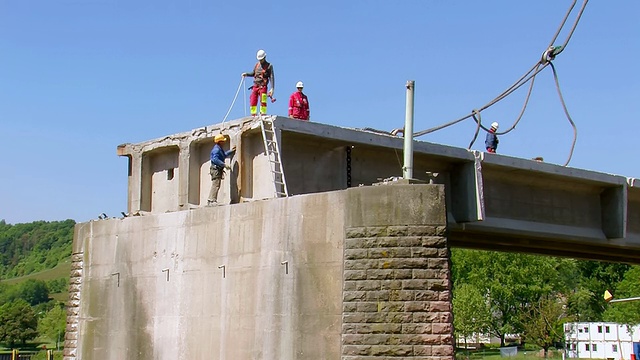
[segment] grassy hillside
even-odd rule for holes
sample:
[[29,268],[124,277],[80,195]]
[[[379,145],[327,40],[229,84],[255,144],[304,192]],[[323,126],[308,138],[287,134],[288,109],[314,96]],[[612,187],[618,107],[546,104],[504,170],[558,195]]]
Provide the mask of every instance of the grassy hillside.
[[10,285],[17,284],[30,279],[40,280],[47,281],[56,279],[64,277],[69,277],[71,268],[71,262],[65,262],[59,264],[54,268],[23,276],[9,279],[1,281]]
[[0,224],[0,279],[10,279],[24,276],[54,268],[60,264],[69,261],[71,250],[75,221],[70,220],[51,222],[40,221],[11,225],[2,220]]
[[0,224],[0,280],[3,300],[13,291],[29,280],[37,280],[44,281],[49,289],[49,297],[59,301],[66,301],[68,297],[68,282],[71,267],[70,260],[75,221],[71,220],[52,222],[39,221],[27,223],[11,225],[2,220]]

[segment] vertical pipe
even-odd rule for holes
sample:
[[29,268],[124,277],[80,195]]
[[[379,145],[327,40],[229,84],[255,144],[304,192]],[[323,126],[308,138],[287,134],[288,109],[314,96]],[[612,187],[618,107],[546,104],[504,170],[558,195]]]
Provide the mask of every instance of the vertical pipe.
[[406,101],[406,109],[404,135],[404,154],[403,179],[409,179],[413,178],[413,138],[414,104],[414,97],[415,81],[409,80],[406,85],[407,90]]

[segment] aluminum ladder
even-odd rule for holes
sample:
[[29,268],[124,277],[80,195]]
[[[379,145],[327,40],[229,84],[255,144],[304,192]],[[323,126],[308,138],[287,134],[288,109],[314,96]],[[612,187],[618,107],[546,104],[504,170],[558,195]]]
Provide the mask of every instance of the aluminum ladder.
[[265,153],[270,164],[270,168],[274,185],[275,197],[288,197],[288,191],[286,182],[281,162],[280,149],[278,138],[273,127],[273,121],[270,119],[262,117],[260,121],[264,145],[265,149]]

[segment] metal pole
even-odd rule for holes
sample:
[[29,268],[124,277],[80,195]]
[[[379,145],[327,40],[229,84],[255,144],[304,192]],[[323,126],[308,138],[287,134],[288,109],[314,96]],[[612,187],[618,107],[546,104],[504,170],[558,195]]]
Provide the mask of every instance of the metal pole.
[[633,298],[628,298],[618,299],[610,300],[609,303],[621,302],[634,301],[640,300],[640,297],[631,297]]
[[415,81],[409,80],[406,84],[407,91],[406,100],[406,110],[404,134],[404,154],[403,179],[409,179],[413,178],[413,132],[414,110],[414,99]]

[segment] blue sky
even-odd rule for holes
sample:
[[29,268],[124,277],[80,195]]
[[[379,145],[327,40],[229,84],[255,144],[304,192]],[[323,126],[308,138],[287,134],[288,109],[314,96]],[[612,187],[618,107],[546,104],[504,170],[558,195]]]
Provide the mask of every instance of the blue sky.
[[[314,121],[346,127],[369,127],[386,130],[403,126],[406,80],[416,80],[415,131],[423,130],[460,117],[487,103],[533,66],[553,36],[571,1],[489,0],[485,1],[389,0],[262,1],[0,0],[0,135],[3,170],[0,176],[0,218],[10,223],[71,219],[85,222],[103,212],[115,216],[126,209],[127,159],[115,156],[118,143],[138,142],[221,122],[230,105],[243,72],[251,70],[257,49],[264,48],[276,71],[276,104],[269,104],[269,113],[285,115],[289,96],[298,80],[304,81]],[[570,166],[640,178],[637,156],[638,121],[640,36],[640,1],[634,0],[591,1],[566,49],[554,62],[568,109],[578,128],[578,141]],[[563,164],[569,153],[573,133],[558,99],[550,67],[538,75],[527,112],[515,131],[501,138],[498,153],[527,158],[542,156],[549,162]],[[523,89],[482,113],[483,122],[499,121],[504,129],[516,119],[527,90]],[[471,120],[418,139],[466,148],[475,128]],[[562,44],[582,2],[580,0],[556,44]],[[241,96],[228,117],[232,119],[245,115]],[[473,148],[481,151],[483,142],[481,138]]]

